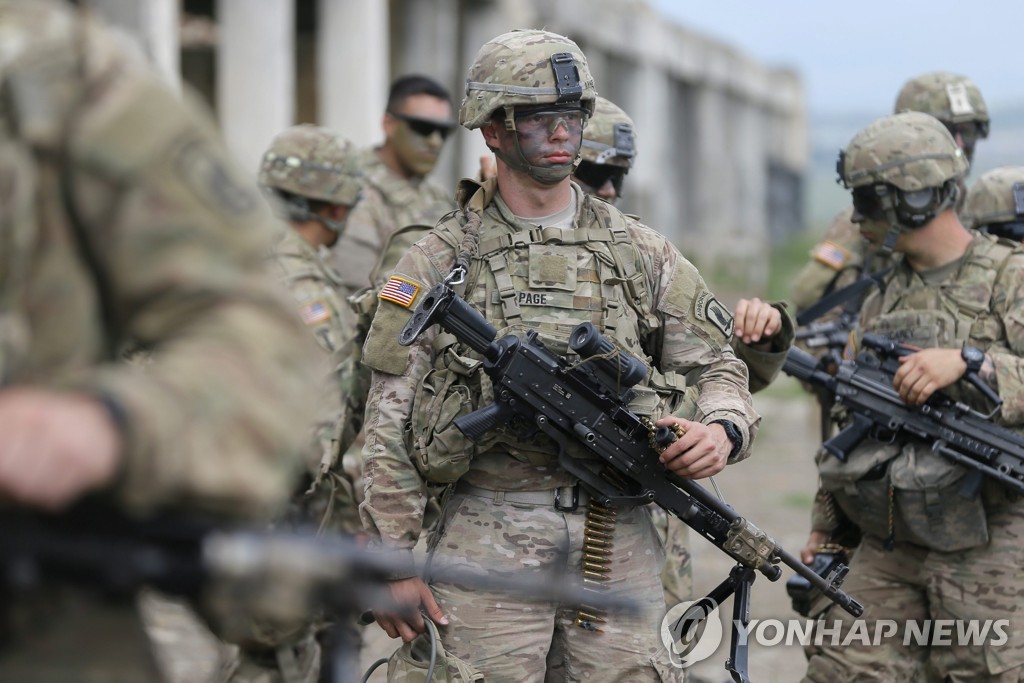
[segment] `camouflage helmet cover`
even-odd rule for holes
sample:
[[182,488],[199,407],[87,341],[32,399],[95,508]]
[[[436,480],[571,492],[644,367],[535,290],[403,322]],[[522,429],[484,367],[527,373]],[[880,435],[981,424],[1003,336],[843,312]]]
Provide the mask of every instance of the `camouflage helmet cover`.
[[946,124],[953,124],[967,122],[990,123],[987,107],[978,87],[967,77],[947,72],[931,72],[908,80],[898,94],[894,109],[896,113],[904,111],[916,111],[930,114]]
[[466,85],[466,95],[460,107],[459,123],[471,131],[486,124],[496,110],[511,106],[529,106],[570,102],[580,102],[589,115],[593,112],[596,89],[584,55],[573,40],[557,34],[540,30],[516,30],[498,36],[482,46],[471,65]]
[[259,175],[259,184],[264,187],[283,191],[309,199],[347,206],[353,206],[359,198],[362,187],[361,173],[357,164],[357,153],[353,144],[328,129],[310,124],[302,124],[287,129],[275,137],[263,158]]
[[614,165],[628,169],[632,167],[636,152],[636,134],[632,119],[619,107],[605,98],[598,96],[596,100],[595,109],[584,132],[581,151],[582,159],[591,163]]
[[905,112],[880,118],[856,134],[840,157],[837,169],[844,186],[851,188],[887,183],[905,192],[941,187],[949,180],[962,178],[968,170],[966,157],[944,125],[934,117],[920,112]]
[[1024,221],[1024,166],[1008,166],[995,169],[984,174],[971,186],[967,196],[963,212],[965,226],[976,229],[994,224]]

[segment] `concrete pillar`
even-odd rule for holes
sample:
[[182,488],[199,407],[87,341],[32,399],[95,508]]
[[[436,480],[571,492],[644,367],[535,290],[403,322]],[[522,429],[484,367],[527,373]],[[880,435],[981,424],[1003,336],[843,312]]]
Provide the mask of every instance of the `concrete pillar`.
[[89,0],[88,4],[107,22],[126,31],[136,39],[157,70],[173,88],[178,89],[181,83],[180,72],[179,16],[180,8],[179,0]]
[[389,66],[389,28],[388,3],[384,0],[318,0],[317,62],[318,66],[318,107],[320,123],[337,131],[362,147],[381,141],[381,121],[391,77]]
[[295,94],[294,0],[263,0],[256,4],[248,0],[218,0],[217,11],[219,38],[217,57],[217,108],[222,129],[229,147],[245,170],[256,173],[262,153],[275,135],[293,123]]

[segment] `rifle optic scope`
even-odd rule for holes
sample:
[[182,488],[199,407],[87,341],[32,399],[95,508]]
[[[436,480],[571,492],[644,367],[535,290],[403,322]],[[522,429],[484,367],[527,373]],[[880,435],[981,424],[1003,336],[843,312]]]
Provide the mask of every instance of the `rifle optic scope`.
[[648,376],[648,369],[644,363],[627,352],[616,349],[612,342],[602,335],[591,322],[578,324],[570,334],[569,347],[582,358],[593,360],[603,375],[602,380],[611,387],[622,389],[632,387]]

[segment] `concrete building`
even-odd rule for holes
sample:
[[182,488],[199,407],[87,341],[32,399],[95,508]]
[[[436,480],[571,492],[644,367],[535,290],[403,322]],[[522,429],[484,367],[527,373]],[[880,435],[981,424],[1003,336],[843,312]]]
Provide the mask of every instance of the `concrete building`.
[[[735,48],[669,22],[640,0],[227,0],[88,0],[96,9],[137,36],[171,83],[188,82],[210,101],[231,147],[245,167],[254,171],[260,155],[276,132],[295,122],[310,121],[329,126],[361,144],[377,143],[389,80],[413,71],[430,75],[449,86],[457,102],[462,96],[466,70],[480,45],[500,32],[519,27],[543,27],[572,37],[586,53],[600,93],[622,106],[636,120],[639,155],[627,182],[622,208],[669,236],[726,297],[741,291],[756,293],[767,278],[767,251],[771,242],[803,226],[803,173],[809,156],[802,84],[797,73],[758,64]],[[453,184],[458,177],[473,174],[485,149],[480,134],[461,131],[450,141],[436,174],[443,184]]]

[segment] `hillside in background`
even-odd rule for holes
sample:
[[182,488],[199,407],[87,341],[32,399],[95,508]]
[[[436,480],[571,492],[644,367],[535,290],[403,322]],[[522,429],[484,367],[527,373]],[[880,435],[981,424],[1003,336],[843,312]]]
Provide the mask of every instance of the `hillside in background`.
[[[811,114],[809,118],[810,159],[807,171],[805,214],[808,222],[807,231],[820,235],[834,215],[847,205],[848,195],[836,182],[836,161],[839,150],[844,147],[858,130],[872,121],[877,115],[870,112],[848,112]],[[990,111],[993,118],[992,131],[988,139],[979,142],[969,182],[992,168],[1005,165],[1024,165],[1024,103],[1007,107],[995,107]]]

